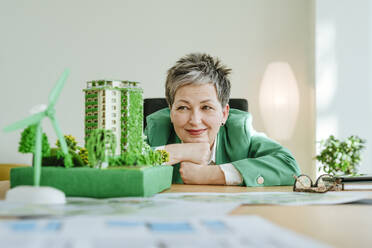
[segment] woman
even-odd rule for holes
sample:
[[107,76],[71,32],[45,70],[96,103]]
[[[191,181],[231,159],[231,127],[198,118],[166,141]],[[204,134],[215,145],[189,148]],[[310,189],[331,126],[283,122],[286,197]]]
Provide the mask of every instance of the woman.
[[189,54],[179,60],[168,72],[165,89],[169,108],[163,109],[152,114],[147,117],[147,126],[145,132],[147,136],[149,145],[153,147],[161,147],[170,153],[170,159],[169,164],[174,165],[173,182],[191,184],[240,185],[253,186],[289,185],[294,183],[293,174],[298,175],[300,171],[295,160],[288,150],[265,136],[254,131],[252,127],[252,119],[249,113],[229,108],[230,84],[228,77],[231,70],[222,65],[219,60],[205,54]]

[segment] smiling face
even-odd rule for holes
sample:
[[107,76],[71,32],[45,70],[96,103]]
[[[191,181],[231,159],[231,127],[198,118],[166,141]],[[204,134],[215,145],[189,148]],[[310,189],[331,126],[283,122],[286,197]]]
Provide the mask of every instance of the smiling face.
[[171,109],[171,119],[176,133],[183,143],[199,143],[208,142],[212,146],[222,123],[225,123],[227,119],[229,111],[229,107],[228,103],[223,109],[217,97],[216,89],[214,85],[210,83],[201,85],[191,84],[183,86],[176,91],[174,102]]

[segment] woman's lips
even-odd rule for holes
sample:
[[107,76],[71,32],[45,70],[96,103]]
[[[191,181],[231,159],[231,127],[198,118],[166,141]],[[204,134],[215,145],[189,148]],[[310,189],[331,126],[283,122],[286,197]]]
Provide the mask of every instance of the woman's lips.
[[196,136],[200,135],[206,131],[208,129],[188,129],[186,130],[190,135],[195,136]]

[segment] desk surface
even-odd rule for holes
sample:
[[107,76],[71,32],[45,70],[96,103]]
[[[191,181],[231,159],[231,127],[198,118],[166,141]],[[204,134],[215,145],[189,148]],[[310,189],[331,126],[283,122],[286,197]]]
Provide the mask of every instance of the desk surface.
[[[250,214],[260,216],[278,225],[308,236],[333,246],[340,247],[370,247],[372,243],[372,235],[369,234],[372,229],[372,205],[348,204],[342,204],[340,205],[300,206],[255,205],[243,205],[232,211],[230,215],[243,215]],[[189,185],[172,185],[171,189],[166,190],[165,192],[217,192],[226,193],[249,192],[287,192],[292,190],[292,187],[253,187],[249,188],[234,186],[211,186]],[[4,199],[5,193],[9,186],[9,181],[0,181],[0,199]]]

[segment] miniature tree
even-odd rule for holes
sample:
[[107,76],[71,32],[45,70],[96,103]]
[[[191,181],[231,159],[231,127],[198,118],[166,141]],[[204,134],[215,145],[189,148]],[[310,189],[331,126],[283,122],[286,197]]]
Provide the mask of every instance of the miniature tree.
[[[81,147],[77,146],[77,142],[75,137],[71,135],[64,135],[64,138],[67,146],[68,152],[71,157],[73,162],[73,166],[82,166],[87,165],[83,159],[79,154]],[[56,142],[56,144],[57,148],[51,148],[50,151],[50,156],[46,158],[43,158],[43,165],[46,166],[64,166],[64,162],[65,156],[62,150],[62,148],[59,139]]]
[[[19,152],[24,153],[31,153],[35,154],[35,148],[36,130],[37,126],[35,123],[34,125],[30,125],[26,128],[25,128],[21,134],[21,139],[19,143]],[[50,150],[50,146],[48,140],[48,139],[45,133],[43,133],[42,138],[42,156],[46,156],[49,154]]]
[[113,156],[115,152],[116,146],[116,138],[111,130],[99,129],[94,129],[91,133],[87,141],[88,159],[91,166],[100,168],[108,166],[109,157]]
[[[64,136],[68,149],[74,152],[78,149],[77,144],[76,138],[74,136],[70,135],[64,135]],[[56,145],[58,148],[62,148],[61,147],[59,140],[56,141]]]
[[88,152],[88,150],[84,147],[78,147],[79,152],[78,153],[78,154],[85,165],[89,165]]
[[114,157],[110,157],[109,160],[110,166],[128,166],[145,165],[150,166],[157,165],[161,165],[169,161],[169,153],[164,150],[154,150],[143,140],[142,146],[141,150],[137,149],[134,149],[130,152],[125,152],[118,156]]

